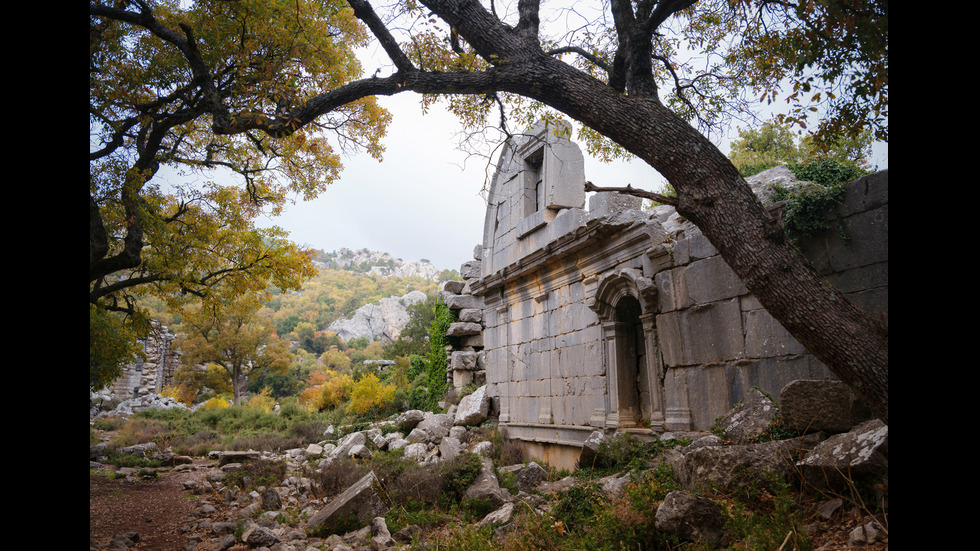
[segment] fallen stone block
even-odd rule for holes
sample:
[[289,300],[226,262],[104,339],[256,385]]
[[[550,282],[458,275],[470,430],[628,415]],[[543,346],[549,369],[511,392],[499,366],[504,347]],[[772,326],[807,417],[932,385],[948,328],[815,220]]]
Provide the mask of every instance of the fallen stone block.
[[327,506],[312,516],[306,525],[306,533],[320,537],[325,537],[331,534],[341,534],[356,530],[368,525],[377,517],[385,515],[391,507],[389,497],[382,487],[375,473],[371,471],[360,480],[329,502]]
[[457,426],[475,426],[484,422],[488,417],[490,405],[490,399],[486,393],[487,387],[485,384],[472,393],[466,396],[461,400],[457,409],[453,424]]
[[876,419],[861,424],[847,433],[834,435],[814,447],[798,464],[804,481],[812,487],[820,491],[845,492],[858,479],[871,479],[887,472],[888,466],[887,454],[888,434],[888,426]]
[[822,431],[831,434],[846,432],[851,429],[851,393],[844,382],[832,380],[795,380],[784,386],[780,394],[780,421],[783,426],[798,433]]

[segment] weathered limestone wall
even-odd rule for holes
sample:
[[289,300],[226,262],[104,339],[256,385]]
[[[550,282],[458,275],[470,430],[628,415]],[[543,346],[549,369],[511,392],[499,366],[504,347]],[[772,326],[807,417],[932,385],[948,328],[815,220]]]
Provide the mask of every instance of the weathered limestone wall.
[[167,332],[167,328],[156,321],[151,321],[151,331],[146,340],[142,341],[147,360],[139,360],[123,368],[123,375],[114,381],[110,386],[114,395],[124,398],[134,398],[134,388],[139,395],[154,393],[159,393],[163,387],[171,384],[175,373],[180,364],[180,351],[172,346],[175,336]]
[[[581,154],[575,145],[540,126],[504,146],[491,187],[483,243],[461,271],[466,279],[443,290],[448,305],[467,317],[449,331],[465,339],[450,354],[450,375],[455,386],[484,381],[509,437],[523,440],[543,454],[566,455],[597,428],[651,435],[665,431],[704,430],[755,386],[773,394],[794,379],[830,379],[835,377],[780,326],[747,290],[700,231],[668,206],[642,211],[638,199],[611,193],[594,193],[586,211]],[[887,171],[852,182],[839,215],[849,240],[841,240],[837,229],[804,241],[802,248],[832,282],[873,315],[887,319]]]

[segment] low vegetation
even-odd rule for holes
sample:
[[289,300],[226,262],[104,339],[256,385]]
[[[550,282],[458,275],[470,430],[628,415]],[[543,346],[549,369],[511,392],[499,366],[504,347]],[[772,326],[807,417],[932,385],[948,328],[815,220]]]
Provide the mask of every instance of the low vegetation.
[[[523,501],[515,502],[513,517],[507,525],[478,526],[479,521],[495,509],[488,500],[466,499],[465,492],[480,472],[480,457],[464,452],[451,461],[424,466],[398,452],[376,452],[371,459],[340,458],[321,470],[310,462],[298,473],[288,473],[284,462],[254,462],[225,482],[246,492],[279,484],[288,476],[299,475],[311,479],[315,498],[334,497],[370,471],[376,472],[393,505],[385,518],[392,533],[411,525],[420,527],[432,549],[486,550],[571,549],[609,550],[634,549],[646,550],[711,549],[702,545],[681,541],[656,529],[655,512],[668,493],[679,488],[670,466],[662,457],[669,449],[690,443],[686,440],[644,441],[626,435],[603,445],[596,463],[572,472],[549,468],[548,480],[554,482],[573,475],[577,483],[568,490],[540,495],[549,506],[535,508]],[[93,442],[104,431],[111,431],[110,449],[151,441],[181,454],[200,456],[217,449],[283,451],[321,440],[324,429],[331,424],[355,421],[342,429],[342,434],[367,427],[364,418],[342,416],[346,406],[317,412],[287,401],[276,413],[248,407],[140,412],[127,420],[101,418],[92,423]],[[728,549],[776,550],[789,535],[796,550],[813,549],[804,531],[808,506],[817,499],[795,489],[782,478],[763,488],[746,488],[735,491],[715,490],[704,495],[722,504],[728,519],[725,530],[734,538]],[[471,429],[474,437],[492,442],[491,458],[502,487],[517,495],[514,475],[500,468],[528,461],[514,444],[502,438],[493,420]],[[108,463],[149,470],[157,465],[110,451]],[[600,480],[611,475],[627,480],[619,497],[611,497],[601,489]]]

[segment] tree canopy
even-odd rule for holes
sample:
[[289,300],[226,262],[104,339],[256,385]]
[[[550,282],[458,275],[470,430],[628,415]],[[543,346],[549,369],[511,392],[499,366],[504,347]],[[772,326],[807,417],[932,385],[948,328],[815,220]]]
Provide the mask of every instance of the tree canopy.
[[[445,100],[470,131],[495,123],[509,133],[538,118],[564,115],[581,122],[589,153],[606,157],[629,153],[661,172],[678,195],[670,202],[700,229],[765,308],[887,422],[887,330],[838,293],[787,240],[729,160],[704,134],[736,117],[746,116],[755,100],[778,101],[785,92],[791,101],[783,121],[817,127],[817,136],[853,135],[870,127],[878,139],[887,139],[887,1],[656,0],[552,3],[463,0],[401,0],[375,8],[366,0],[339,2],[204,1],[183,9],[173,2],[153,4],[138,0],[115,6],[90,3],[93,83],[103,74],[116,79],[111,61],[154,52],[153,45],[168,54],[144,68],[122,101],[93,85],[93,94],[130,106],[129,115],[94,118],[104,130],[103,150],[129,137],[134,145],[125,163],[102,153],[119,191],[119,220],[129,223],[119,245],[141,242],[133,228],[140,212],[137,197],[156,170],[161,152],[213,164],[217,155],[231,162],[246,184],[236,195],[248,206],[265,197],[281,197],[272,181],[256,177],[271,166],[288,173],[293,191],[319,191],[314,176],[331,165],[307,172],[291,167],[281,153],[329,159],[311,132],[329,127],[357,140],[377,136],[386,119],[373,105],[372,96],[414,92],[423,95],[423,103]],[[370,35],[392,62],[364,78],[340,45],[360,45]],[[336,52],[302,71],[292,55],[299,56]],[[168,85],[147,99],[140,79],[155,84],[159,74]],[[106,255],[93,237],[93,268]],[[182,132],[191,126],[203,134],[198,140]],[[368,141],[369,152],[380,152],[380,144]],[[111,102],[97,111],[113,112]],[[809,114],[823,114],[813,125]],[[316,39],[328,41],[306,49]]]
[[[90,2],[90,299],[94,324],[101,311],[123,312],[133,321],[144,315],[140,299],[154,293],[173,310],[201,300],[217,303],[271,286],[291,290],[316,273],[311,261],[312,252],[299,249],[279,228],[257,229],[252,222],[262,213],[277,214],[294,198],[312,199],[340,174],[340,151],[361,149],[379,157],[388,116],[371,97],[349,102],[313,123],[274,135],[246,131],[233,134],[215,132],[214,124],[229,117],[236,120],[264,110],[280,113],[279,120],[302,98],[361,75],[354,50],[369,38],[343,1],[220,1],[188,2]],[[119,370],[106,358],[98,362],[108,378]],[[237,185],[228,185],[221,174],[237,177]],[[138,337],[144,324],[130,324]]]

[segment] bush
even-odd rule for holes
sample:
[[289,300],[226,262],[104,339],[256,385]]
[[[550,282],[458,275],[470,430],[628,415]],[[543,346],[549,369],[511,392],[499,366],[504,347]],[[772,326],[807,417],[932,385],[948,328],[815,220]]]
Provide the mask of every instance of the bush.
[[353,384],[351,391],[351,399],[346,409],[348,413],[363,416],[372,412],[379,414],[386,411],[394,401],[396,385],[383,385],[378,377],[372,373],[366,375]]
[[465,452],[458,455],[449,462],[441,464],[443,473],[442,494],[440,498],[444,505],[452,505],[460,503],[466,490],[472,485],[482,469],[482,463],[478,455],[469,452]]
[[[811,236],[830,228],[832,224],[831,214],[836,207],[843,202],[846,194],[846,184],[868,173],[854,164],[841,163],[830,159],[819,159],[802,164],[794,164],[789,167],[798,180],[812,183],[799,185],[789,189],[775,184],[771,185],[773,201],[786,201],[783,219],[783,228],[788,238],[794,243],[798,243],[800,238]],[[842,240],[847,238],[838,220],[838,227]]]
[[243,492],[247,493],[262,487],[276,487],[284,480],[287,470],[285,461],[272,461],[259,459],[244,462],[240,468],[227,474],[222,482],[228,486],[238,486]]
[[217,410],[230,408],[233,404],[229,401],[220,397],[213,397],[203,404],[202,408],[209,410]]
[[276,401],[271,397],[269,388],[263,388],[259,395],[254,395],[247,400],[243,407],[249,410],[259,411],[263,413],[273,413]]
[[300,394],[299,401],[308,411],[321,411],[325,409],[335,408],[346,402],[349,398],[353,389],[354,381],[350,375],[331,370],[318,370],[310,373],[307,383],[309,387]]
[[184,384],[163,386],[160,392],[161,396],[173,398],[176,401],[188,406],[192,405],[196,397],[197,393],[190,385]]
[[332,498],[345,490],[363,477],[372,469],[364,463],[348,457],[340,457],[321,468],[308,475],[311,479],[313,486],[313,493],[318,498]]

